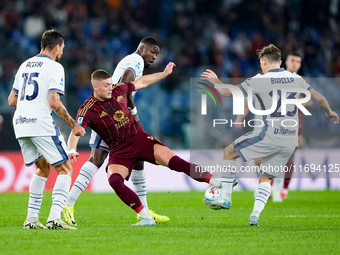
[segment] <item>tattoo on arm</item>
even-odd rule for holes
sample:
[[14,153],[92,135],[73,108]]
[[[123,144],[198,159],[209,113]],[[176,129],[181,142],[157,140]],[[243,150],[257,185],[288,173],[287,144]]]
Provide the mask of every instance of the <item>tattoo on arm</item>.
[[70,115],[63,104],[60,100],[60,97],[58,93],[57,93],[50,95],[50,101],[55,101],[58,106],[54,109],[55,112],[67,125],[69,127],[72,129],[75,127],[76,123],[75,121]]

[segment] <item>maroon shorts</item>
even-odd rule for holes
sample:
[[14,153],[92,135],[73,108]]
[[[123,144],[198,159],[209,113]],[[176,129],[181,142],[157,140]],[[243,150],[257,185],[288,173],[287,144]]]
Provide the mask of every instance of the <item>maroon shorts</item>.
[[141,132],[141,133],[134,136],[130,138],[123,143],[116,147],[110,150],[109,159],[107,167],[108,167],[112,164],[117,164],[125,166],[129,169],[129,176],[125,179],[128,179],[135,164],[139,160],[147,161],[153,164],[156,164],[154,156],[154,144],[157,143],[165,146],[164,143],[145,132]]

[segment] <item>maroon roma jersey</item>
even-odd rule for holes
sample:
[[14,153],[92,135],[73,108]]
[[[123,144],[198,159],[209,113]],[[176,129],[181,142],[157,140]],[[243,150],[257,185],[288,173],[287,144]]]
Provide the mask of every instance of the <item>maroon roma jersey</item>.
[[137,122],[130,112],[127,105],[127,95],[136,89],[133,83],[120,83],[113,85],[112,96],[111,98],[105,101],[100,101],[91,95],[78,110],[77,119],[77,124],[78,124],[85,128],[88,126],[96,132],[107,144],[110,150],[123,142],[130,137],[144,131],[142,126]]

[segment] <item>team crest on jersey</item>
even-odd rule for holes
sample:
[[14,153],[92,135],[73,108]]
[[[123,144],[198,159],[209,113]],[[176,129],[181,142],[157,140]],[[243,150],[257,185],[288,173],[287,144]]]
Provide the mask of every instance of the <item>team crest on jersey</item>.
[[104,111],[103,110],[100,116],[101,118],[107,115],[109,115]]
[[122,96],[118,96],[117,98],[117,102],[120,103],[124,103],[124,97]]
[[80,125],[81,125],[83,121],[83,117],[78,117],[77,124]]
[[119,110],[115,112],[113,116],[114,120],[118,121],[122,121],[124,119],[125,115],[123,111],[121,110]]

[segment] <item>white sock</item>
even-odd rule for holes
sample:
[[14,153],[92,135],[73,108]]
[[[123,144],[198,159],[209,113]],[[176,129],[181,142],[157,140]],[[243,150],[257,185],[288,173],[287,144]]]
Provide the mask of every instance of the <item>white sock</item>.
[[255,202],[254,204],[253,213],[258,215],[262,212],[269,197],[271,192],[271,185],[267,182],[263,182],[259,184],[256,190]]
[[210,185],[215,186],[221,187],[222,185],[222,184],[221,180],[214,177],[211,177],[210,181],[209,182]]
[[72,187],[67,200],[66,205],[73,208],[76,201],[81,193],[88,185],[95,174],[98,170],[98,168],[92,163],[88,161],[82,166],[82,167],[78,176]]
[[152,216],[151,216],[146,208],[144,208],[138,213],[140,214],[142,218],[147,218],[152,219]]
[[148,211],[149,210],[148,208],[146,196],[147,193],[145,175],[145,171],[143,170],[133,170],[131,174],[131,180],[133,184],[133,188],[135,192],[138,196],[145,209]]
[[71,183],[71,179],[68,175],[60,174],[59,174],[56,180],[52,194],[52,205],[50,213],[48,219],[60,219],[62,210],[63,210],[65,204],[69,194],[69,191]]
[[35,174],[34,174],[29,187],[29,197],[28,210],[27,219],[31,221],[32,222],[36,222],[38,221],[39,213],[42,201],[44,187],[47,180],[47,178],[41,177]]
[[[221,188],[223,198],[229,200],[231,199],[232,190],[233,186],[233,182],[235,178],[236,174],[236,170],[235,172],[236,166],[236,160],[223,160],[223,166],[226,171],[222,171],[222,190]],[[234,168],[234,172],[230,170]]]
[[272,190],[273,194],[280,194],[283,188],[284,178],[282,178],[278,177],[278,178],[273,179],[273,183]]

